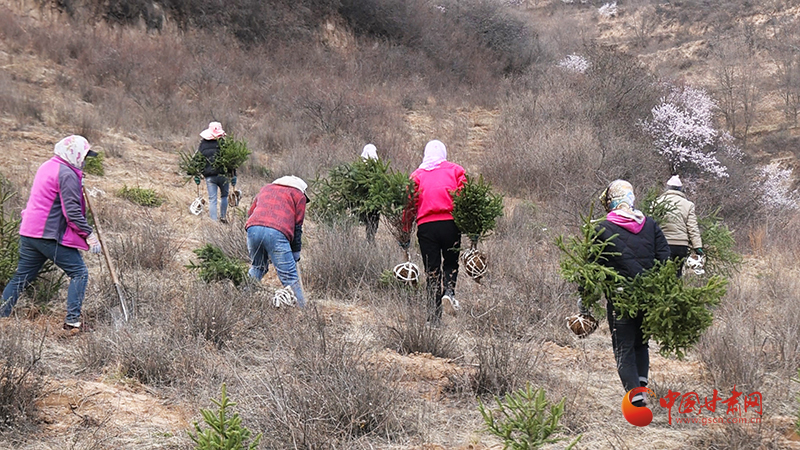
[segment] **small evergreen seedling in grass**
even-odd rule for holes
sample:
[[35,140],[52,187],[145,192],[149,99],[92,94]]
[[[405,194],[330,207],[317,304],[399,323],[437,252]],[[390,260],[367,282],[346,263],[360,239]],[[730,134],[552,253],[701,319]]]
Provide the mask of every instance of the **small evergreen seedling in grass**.
[[[486,430],[503,440],[504,449],[519,450],[528,450],[541,448],[544,444],[553,444],[568,439],[557,435],[563,431],[563,427],[559,423],[564,411],[565,398],[555,405],[551,405],[546,399],[544,389],[533,389],[528,383],[525,388],[512,393],[506,394],[502,400],[498,396],[493,397],[498,407],[491,409],[487,408],[479,398],[479,410],[486,424]],[[579,435],[565,449],[572,449],[583,436]]]
[[222,384],[222,391],[220,400],[210,399],[218,407],[216,412],[209,409],[200,409],[205,423],[211,428],[202,430],[199,424],[194,421],[195,435],[189,430],[188,435],[196,445],[195,450],[238,450],[247,449],[252,450],[256,449],[262,437],[261,432],[248,444],[252,434],[249,429],[241,425],[242,419],[236,411],[229,417],[229,409],[237,405],[228,398],[226,390],[226,384]]
[[97,156],[93,157],[89,157],[85,159],[85,164],[83,170],[85,173],[98,176],[104,176],[105,172],[103,167],[104,155],[102,152],[98,152]]
[[142,206],[149,207],[158,207],[164,203],[164,198],[151,189],[136,187],[129,187],[125,184],[117,193],[118,196],[125,199]]
[[193,261],[185,267],[191,270],[198,270],[200,279],[208,283],[215,281],[230,280],[237,286],[242,283],[247,275],[247,267],[245,263],[236,259],[228,257],[220,248],[210,244],[206,244],[205,246],[192,251],[200,258],[200,263],[196,265]]

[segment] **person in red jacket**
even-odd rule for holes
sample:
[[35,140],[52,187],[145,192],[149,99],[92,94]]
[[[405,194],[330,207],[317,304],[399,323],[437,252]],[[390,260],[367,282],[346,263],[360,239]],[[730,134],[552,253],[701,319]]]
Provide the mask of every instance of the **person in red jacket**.
[[250,277],[259,282],[267,272],[270,261],[274,264],[279,279],[284,287],[276,292],[275,305],[279,307],[282,303],[291,304],[295,299],[299,307],[305,307],[305,299],[300,280],[297,264],[300,258],[302,231],[306,207],[308,198],[305,194],[308,185],[297,176],[283,176],[261,188],[248,211],[248,218],[245,226],[247,234],[247,246],[251,260]]
[[[459,309],[455,296],[455,290],[459,266],[458,262],[461,234],[453,219],[453,203],[451,192],[458,190],[466,180],[464,167],[448,161],[446,147],[441,141],[433,140],[426,144],[422,163],[410,176],[416,185],[416,203],[404,212],[405,231],[409,232],[415,219],[417,223],[417,234],[426,277],[429,322],[433,325],[438,325],[441,320],[443,299],[454,309]],[[402,242],[401,247],[407,249],[411,242]]]

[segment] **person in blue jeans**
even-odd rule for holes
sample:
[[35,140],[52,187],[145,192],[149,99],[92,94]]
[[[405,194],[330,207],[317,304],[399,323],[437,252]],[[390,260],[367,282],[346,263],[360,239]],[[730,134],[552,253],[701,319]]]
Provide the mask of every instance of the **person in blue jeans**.
[[265,185],[254,199],[248,213],[248,219],[245,225],[247,233],[247,246],[251,261],[250,277],[259,282],[267,272],[270,260],[275,267],[279,279],[283,287],[276,292],[275,305],[292,304],[295,300],[300,307],[305,307],[306,301],[301,284],[297,263],[300,259],[302,230],[308,196],[304,195],[308,185],[301,179],[295,176],[286,176],[276,179],[273,183]]
[[[208,195],[209,197],[209,210],[210,218],[215,221],[219,220],[223,223],[227,223],[227,213],[229,189],[230,184],[236,186],[236,176],[235,171],[229,181],[227,174],[221,174],[214,166],[215,159],[220,150],[220,141],[226,134],[219,122],[210,122],[207,129],[203,130],[200,134],[202,139],[197,150],[206,158],[206,165],[203,170],[202,174],[206,181]],[[219,214],[218,216],[217,197],[219,191]],[[200,181],[200,177],[195,177],[195,182],[199,185]]]
[[55,144],[55,156],[41,165],[36,173],[26,207],[22,212],[18,266],[14,275],[3,290],[0,306],[0,317],[9,317],[22,291],[34,281],[46,261],[50,260],[65,272],[70,279],[67,298],[67,312],[63,328],[67,330],[81,330],[81,310],[88,279],[88,271],[79,250],[89,250],[93,253],[100,253],[102,249],[99,241],[86,219],[86,206],[82,191],[83,174],[82,170],[87,156],[97,156],[83,136],[71,135]]

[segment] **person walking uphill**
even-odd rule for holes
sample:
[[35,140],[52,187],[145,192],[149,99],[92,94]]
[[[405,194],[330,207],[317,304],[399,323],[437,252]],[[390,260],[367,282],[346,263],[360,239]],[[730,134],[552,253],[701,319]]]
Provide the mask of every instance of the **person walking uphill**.
[[305,297],[301,286],[297,263],[300,259],[302,230],[308,198],[305,194],[308,185],[297,176],[284,176],[263,187],[255,198],[248,212],[248,219],[245,226],[247,233],[247,246],[251,261],[249,276],[259,282],[267,272],[270,261],[274,264],[279,279],[284,287],[276,293],[276,306],[280,306],[281,299],[288,300],[283,303],[291,303],[293,298],[301,308],[305,306]]
[[[211,219],[215,221],[219,220],[223,223],[227,223],[226,217],[228,204],[229,182],[236,187],[236,173],[230,174],[221,174],[214,166],[214,162],[217,155],[220,151],[220,141],[227,135],[219,122],[210,122],[207,129],[202,131],[200,135],[202,139],[197,150],[206,158],[206,165],[202,172],[206,182],[209,199],[209,211]],[[219,217],[217,207],[217,194],[218,190],[220,196]],[[195,183],[200,185],[200,177],[195,177]],[[232,175],[229,181],[228,175]]]
[[[635,198],[631,184],[623,180],[616,180],[610,184],[600,199],[607,212],[607,216],[596,228],[601,231],[599,239],[605,241],[616,235],[608,249],[597,262],[614,269],[625,278],[631,279],[653,267],[657,261],[666,261],[670,256],[669,247],[662,231],[653,218],[644,216],[642,212],[633,208]],[[644,317],[642,311],[634,318],[623,317],[613,306],[613,299],[608,299],[607,316],[618,374],[626,392],[638,387],[647,386],[649,369],[649,352],[648,343],[643,340],[642,323]],[[641,393],[630,399],[635,406],[644,406],[644,398]]]
[[666,185],[666,191],[658,197],[657,202],[663,202],[672,206],[671,210],[665,218],[662,228],[670,248],[671,256],[678,264],[677,275],[681,278],[683,262],[689,256],[690,244],[697,255],[703,256],[701,233],[697,221],[695,210],[695,204],[687,199],[679,176],[675,175],[669,179]]
[[34,281],[45,262],[50,260],[65,272],[70,279],[67,298],[67,311],[63,329],[68,330],[79,330],[81,326],[81,310],[88,279],[88,270],[78,250],[89,250],[93,253],[100,253],[102,249],[98,239],[86,218],[86,206],[82,191],[83,177],[82,170],[86,157],[97,155],[83,136],[71,135],[58,142],[54,150],[55,156],[41,165],[36,173],[26,207],[22,212],[22,220],[20,226],[19,260],[16,272],[3,291],[0,317],[8,317],[23,290]]
[[[451,192],[458,190],[466,180],[464,167],[448,161],[445,144],[437,140],[432,140],[426,144],[422,163],[410,176],[416,185],[416,196],[415,211],[409,208],[404,213],[404,231],[410,231],[413,221],[417,221],[417,234],[425,272],[428,304],[428,316],[431,324],[438,325],[441,320],[443,299],[456,310],[459,306],[455,298],[455,290],[459,266],[458,262],[461,233],[452,217],[453,203]],[[410,242],[401,243],[401,247],[407,249]]]

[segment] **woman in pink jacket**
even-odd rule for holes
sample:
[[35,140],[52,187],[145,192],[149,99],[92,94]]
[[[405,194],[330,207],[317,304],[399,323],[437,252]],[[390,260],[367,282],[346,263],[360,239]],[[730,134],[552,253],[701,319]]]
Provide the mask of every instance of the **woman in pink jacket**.
[[[417,223],[417,234],[426,274],[429,322],[433,325],[437,325],[441,322],[443,300],[447,301],[454,309],[458,308],[454,293],[457,280],[459,251],[461,234],[452,217],[453,203],[451,192],[459,189],[466,180],[464,167],[447,161],[446,147],[441,141],[433,140],[426,144],[422,164],[410,175],[416,185],[416,214],[409,210],[405,214],[406,231],[410,231],[414,218]],[[401,243],[401,247],[408,248],[409,242]]]
[[81,309],[88,279],[88,271],[79,250],[89,250],[93,253],[101,253],[100,243],[86,219],[86,207],[82,191],[83,177],[82,169],[87,156],[96,156],[85,138],[77,135],[71,135],[58,142],[54,150],[55,156],[41,165],[35,176],[26,208],[22,212],[20,231],[19,260],[16,272],[3,291],[0,307],[0,318],[9,316],[21,292],[34,281],[45,262],[50,260],[64,271],[70,279],[67,298],[67,312],[64,326],[65,330],[79,330],[81,326]]

